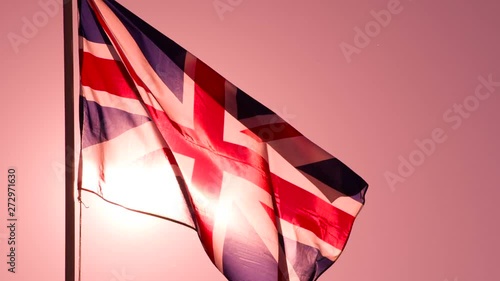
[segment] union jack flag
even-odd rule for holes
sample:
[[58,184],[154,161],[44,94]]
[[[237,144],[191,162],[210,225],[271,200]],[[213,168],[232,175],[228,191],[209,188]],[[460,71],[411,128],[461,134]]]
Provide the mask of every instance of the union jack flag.
[[79,188],[126,207],[176,221],[196,230],[207,254],[220,271],[230,280],[238,281],[315,280],[336,261],[346,244],[355,219],[363,205],[367,183],[347,166],[305,137],[279,116],[242,91],[193,55],[115,1],[109,0],[82,0],[79,7],[80,72],[81,90],[80,104],[81,154]]

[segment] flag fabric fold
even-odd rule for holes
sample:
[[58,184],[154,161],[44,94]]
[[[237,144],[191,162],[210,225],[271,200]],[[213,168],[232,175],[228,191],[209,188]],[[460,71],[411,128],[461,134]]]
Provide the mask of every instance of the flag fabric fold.
[[367,183],[347,166],[305,137],[279,116],[228,81],[200,60],[115,1],[107,0],[82,0],[79,6],[80,75],[81,89],[80,103],[81,157],[79,188],[99,195],[107,200],[129,208],[173,220],[195,229],[208,256],[227,279],[235,281],[315,280],[336,261],[347,243],[354,221],[364,204]]

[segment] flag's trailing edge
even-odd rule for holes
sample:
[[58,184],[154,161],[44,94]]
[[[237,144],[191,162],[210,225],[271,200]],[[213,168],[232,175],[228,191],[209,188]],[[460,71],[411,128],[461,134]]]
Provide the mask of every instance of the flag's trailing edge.
[[235,86],[194,56],[116,2],[109,0],[82,0],[79,9],[81,96],[80,100],[81,156],[79,188],[99,195],[109,201],[137,210],[173,220],[195,229],[210,259],[229,280],[315,280],[336,261],[346,244],[355,219],[363,205],[367,183],[343,163],[310,141],[280,117]]

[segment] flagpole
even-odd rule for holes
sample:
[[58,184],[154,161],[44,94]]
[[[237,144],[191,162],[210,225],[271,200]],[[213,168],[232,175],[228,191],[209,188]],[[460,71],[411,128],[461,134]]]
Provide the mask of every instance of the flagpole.
[[75,229],[76,225],[75,220],[75,192],[74,181],[75,177],[74,164],[75,141],[74,132],[74,76],[73,37],[74,33],[73,28],[73,4],[74,0],[63,0],[63,7],[64,58],[64,95],[65,117],[65,281],[75,281]]

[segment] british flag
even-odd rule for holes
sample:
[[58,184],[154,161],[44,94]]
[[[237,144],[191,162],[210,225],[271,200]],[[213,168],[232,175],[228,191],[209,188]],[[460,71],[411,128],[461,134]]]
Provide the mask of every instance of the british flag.
[[283,119],[238,88],[190,53],[115,1],[107,0],[82,0],[79,7],[80,72],[81,90],[80,106],[81,154],[79,188],[126,207],[179,222],[196,230],[207,254],[220,271],[230,280],[238,281],[315,280],[336,261],[346,244],[355,219],[363,205],[367,183],[343,163],[306,138]]

